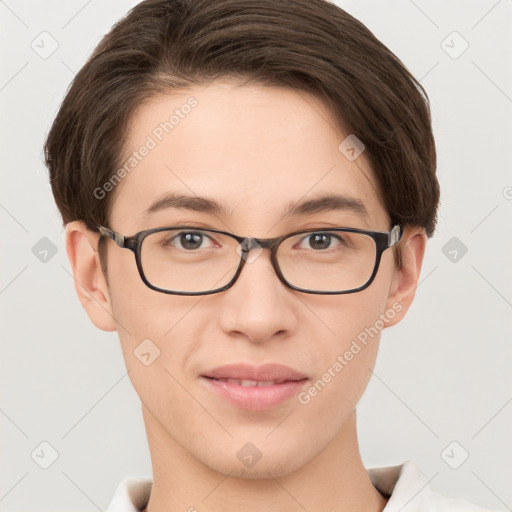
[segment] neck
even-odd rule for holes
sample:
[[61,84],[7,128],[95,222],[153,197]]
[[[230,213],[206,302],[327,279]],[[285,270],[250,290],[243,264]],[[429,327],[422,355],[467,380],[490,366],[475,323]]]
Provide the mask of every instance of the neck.
[[354,511],[381,512],[387,501],[372,484],[361,460],[356,433],[356,411],[352,412],[335,438],[317,455],[299,468],[287,473],[282,471],[278,477],[273,476],[271,471],[267,472],[268,478],[246,478],[230,476],[229,472],[224,474],[207,466],[189,453],[166,432],[143,405],[143,412],[153,469],[153,486],[147,508],[148,512],[176,512],[180,511],[221,512],[233,512],[241,510],[248,512],[285,512],[304,510],[311,512],[350,512]]

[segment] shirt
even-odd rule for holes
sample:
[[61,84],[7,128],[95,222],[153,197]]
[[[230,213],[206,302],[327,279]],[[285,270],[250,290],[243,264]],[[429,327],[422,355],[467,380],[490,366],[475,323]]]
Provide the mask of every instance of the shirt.
[[[432,491],[427,479],[413,461],[409,460],[400,465],[396,466],[366,469],[375,488],[389,500],[382,512],[493,512],[489,510],[460,499],[449,498]],[[148,502],[153,482],[151,477],[127,477],[118,485],[113,498],[106,512],[143,512]]]

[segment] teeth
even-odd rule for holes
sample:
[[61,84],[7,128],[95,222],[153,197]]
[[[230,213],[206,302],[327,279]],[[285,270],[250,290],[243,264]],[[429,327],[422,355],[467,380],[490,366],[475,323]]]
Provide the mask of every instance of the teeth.
[[240,383],[240,385],[245,387],[252,386],[256,386],[258,385],[258,381],[252,380],[241,380]]
[[282,382],[272,381],[260,381],[259,383],[258,381],[258,386],[265,386],[277,384]]
[[218,380],[239,385],[246,387],[251,386],[266,386],[278,384],[282,383],[284,381],[260,381],[252,380],[230,379],[216,379]]

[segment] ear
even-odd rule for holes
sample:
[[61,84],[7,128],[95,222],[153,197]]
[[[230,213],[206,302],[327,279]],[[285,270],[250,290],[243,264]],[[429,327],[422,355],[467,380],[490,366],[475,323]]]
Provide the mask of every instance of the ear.
[[421,270],[427,239],[424,229],[416,227],[405,227],[400,243],[401,255],[401,266],[399,269],[395,268],[393,277],[387,302],[387,310],[393,309],[397,314],[385,324],[387,326],[395,325],[405,316],[414,298]]
[[117,331],[116,323],[113,316],[109,291],[101,266],[97,248],[100,235],[88,229],[83,222],[74,221],[66,225],[66,249],[73,273],[77,295],[92,322],[100,329],[107,331]]

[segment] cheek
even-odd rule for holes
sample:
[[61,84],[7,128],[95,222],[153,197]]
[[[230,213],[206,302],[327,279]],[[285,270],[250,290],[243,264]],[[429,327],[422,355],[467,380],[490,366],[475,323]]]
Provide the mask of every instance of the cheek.
[[166,295],[153,290],[146,286],[139,274],[133,253],[123,249],[118,249],[114,247],[108,261],[109,289],[114,317],[119,327],[119,333],[129,334],[133,338],[142,340],[143,338],[157,335],[159,339],[172,327],[173,313],[178,310],[176,306],[178,296]]
[[320,299],[321,304],[311,305],[312,310],[322,311],[321,317],[326,329],[322,329],[323,336],[315,335],[313,329],[309,337],[315,343],[316,363],[316,379],[304,400],[311,398],[311,403],[315,400],[336,403],[340,411],[350,409],[355,405],[366,387],[376,360],[381,332],[392,317],[385,311],[387,295],[379,286],[372,287],[375,282],[370,287],[359,293],[340,296],[336,299]]
[[[109,264],[109,289],[113,315],[118,327],[118,332],[124,359],[131,378],[142,385],[156,379],[170,379],[165,369],[175,374],[193,347],[185,341],[191,337],[191,312],[195,312],[195,307],[202,297],[185,297],[157,292],[146,286],[139,275],[133,255],[126,251],[128,254]],[[162,389],[156,382],[152,389]],[[139,385],[135,384],[137,390]]]
[[[125,360],[128,370],[132,367],[133,356],[138,357],[142,353],[150,352],[151,359],[158,357],[158,366],[165,360],[166,366],[178,366],[186,355],[187,347],[191,346],[185,342],[188,338],[196,338],[192,335],[190,321],[192,316],[187,314],[193,311],[198,299],[191,297],[177,299],[172,295],[167,296],[148,289],[149,294],[145,292],[138,294],[129,293],[119,294],[112,294],[112,302],[114,315],[118,326],[118,331]],[[135,367],[139,367],[136,361]]]
[[118,298],[116,312],[123,327],[119,329],[119,337],[125,365],[133,387],[143,404],[151,411],[154,416],[161,419],[164,424],[172,425],[175,417],[171,412],[183,414],[191,407],[191,401],[183,386],[187,387],[187,375],[183,372],[194,353],[198,349],[197,338],[191,331],[190,321],[187,323],[187,309],[182,306],[173,308],[173,302],[165,302],[166,297],[162,295],[164,302],[160,300],[151,301],[125,296]]

